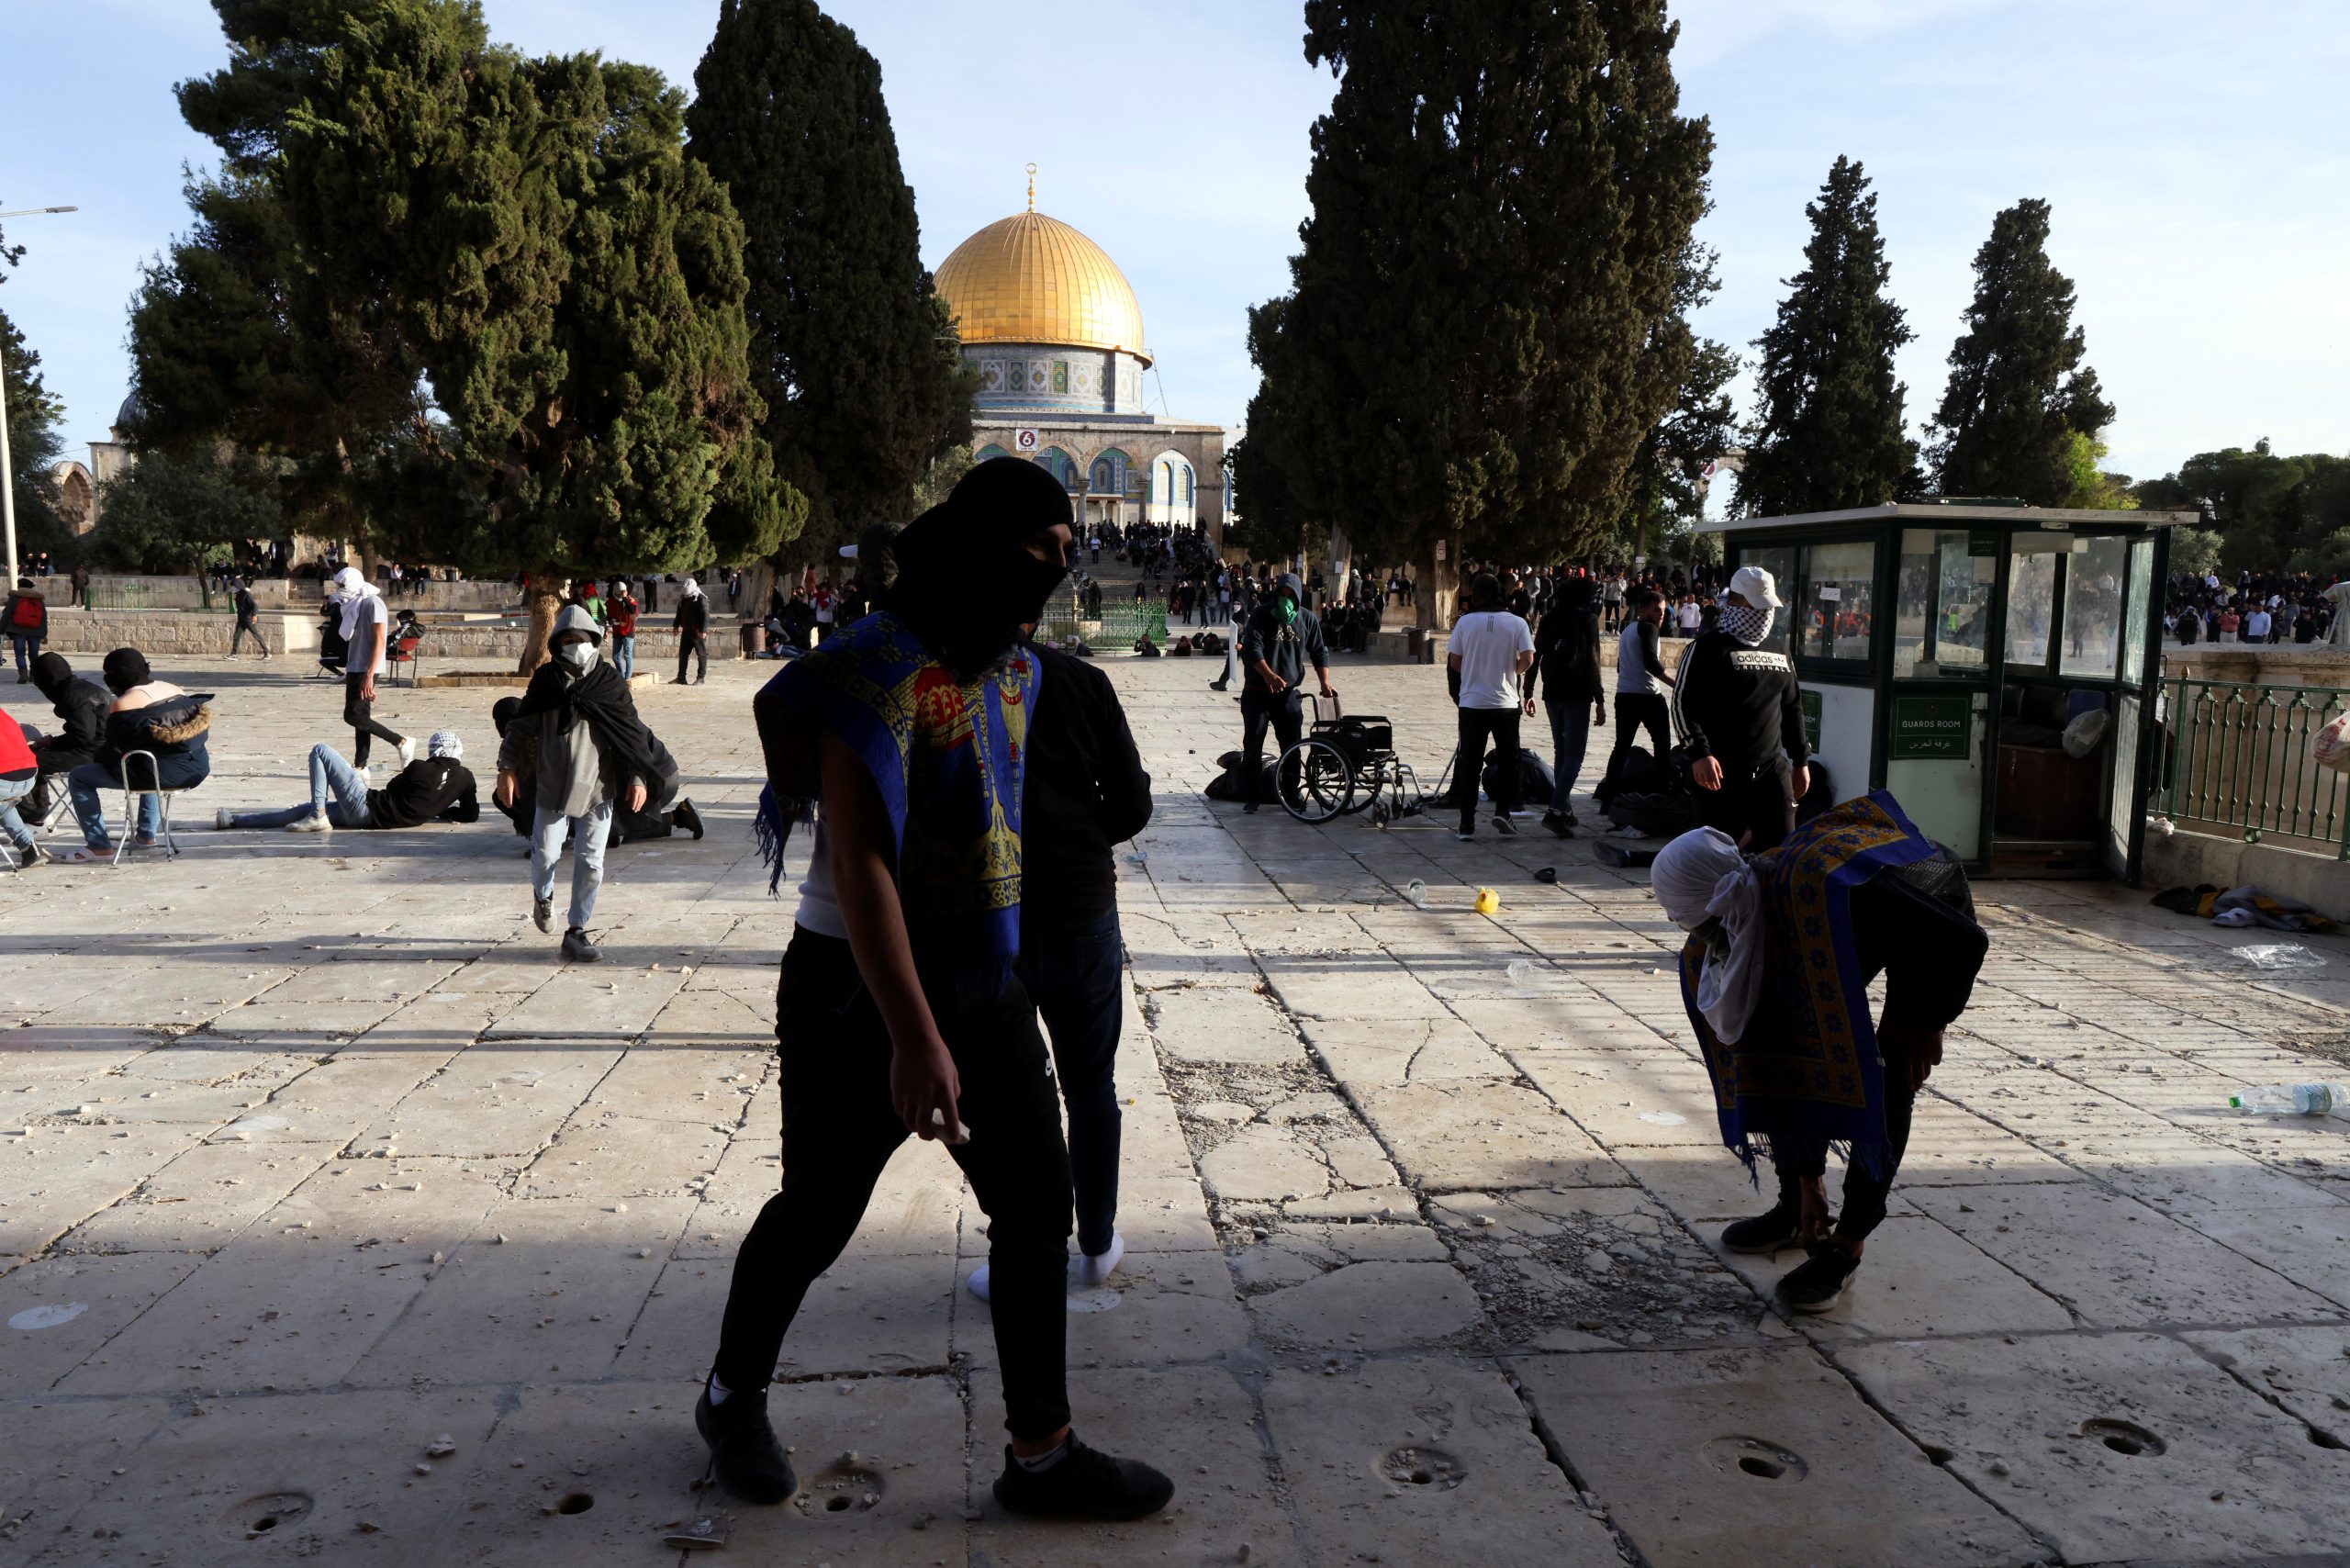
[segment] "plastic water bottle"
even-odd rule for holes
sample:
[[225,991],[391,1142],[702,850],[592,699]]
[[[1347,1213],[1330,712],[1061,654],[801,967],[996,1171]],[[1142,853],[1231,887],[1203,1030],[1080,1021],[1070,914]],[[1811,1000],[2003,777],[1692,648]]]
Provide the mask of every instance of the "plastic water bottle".
[[1425,909],[1427,905],[1427,889],[1424,879],[1416,878],[1410,879],[1404,891],[1404,900],[1416,908]]
[[2320,1082],[2288,1085],[2267,1085],[2248,1089],[2230,1097],[2230,1107],[2248,1113],[2273,1114],[2323,1114],[2340,1111],[2350,1114],[2350,1085]]

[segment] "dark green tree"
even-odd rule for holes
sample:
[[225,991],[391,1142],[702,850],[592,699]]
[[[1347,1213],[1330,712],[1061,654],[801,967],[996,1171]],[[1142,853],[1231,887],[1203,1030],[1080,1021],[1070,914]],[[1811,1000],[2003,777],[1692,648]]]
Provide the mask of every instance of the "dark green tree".
[[1758,403],[1732,502],[1733,510],[1746,516],[1779,515],[1881,504],[1919,487],[1916,444],[1904,432],[1905,386],[1895,375],[1894,353],[1913,338],[1902,309],[1885,295],[1889,272],[1876,219],[1876,198],[1860,163],[1840,155],[1816,199],[1805,208],[1812,226],[1802,271],[1784,283],[1789,290],[1772,326],[1758,339]]
[[[62,402],[46,388],[39,358],[7,312],[0,308],[0,366],[5,366],[5,382],[0,382],[5,407],[19,553],[28,556],[48,551],[53,558],[68,551],[73,536],[57,512],[52,467],[65,451],[59,427],[63,417]],[[9,245],[0,234],[0,283],[21,259],[22,247]],[[13,588],[18,562],[5,563],[5,579]]]
[[[284,201],[282,131],[348,28],[386,7],[371,0],[215,0],[231,59],[221,70],[180,84],[177,96],[185,120],[220,150],[218,170],[191,178],[186,190],[196,224],[149,269],[132,303],[130,339],[138,413],[129,434],[137,448],[208,463],[224,443],[239,454],[233,476],[266,494],[302,533],[353,543],[363,559],[372,559],[379,518],[402,492],[397,471],[426,432],[430,413],[419,362],[391,321],[386,299],[340,294],[300,255]],[[476,16],[463,30],[475,48],[487,43]],[[430,547],[410,553],[433,561],[457,558]]]
[[1622,516],[1627,472],[1641,442],[1683,388],[1695,345],[1673,302],[1681,263],[1704,200],[1712,139],[1706,122],[1681,115],[1670,56],[1676,32],[1661,0],[1585,0],[1531,6],[1519,0],[1306,0],[1305,55],[1339,78],[1331,109],[1315,124],[1307,188],[1312,206],[1276,333],[1251,333],[1267,384],[1253,405],[1248,444],[1258,443],[1261,413],[1277,435],[1258,451],[1280,475],[1237,467],[1243,509],[1299,508],[1343,526],[1366,560],[1419,562],[1425,620],[1448,611],[1451,572],[1463,557],[1552,558],[1596,539]]
[[285,537],[285,518],[274,501],[219,462],[200,457],[185,459],[157,449],[100,487],[100,523],[86,542],[92,560],[114,570],[142,573],[173,573],[196,570],[231,547]]
[[1946,496],[2011,497],[2037,506],[2064,506],[2076,487],[2073,435],[2096,439],[2116,412],[2104,399],[2094,370],[2084,364],[2085,334],[2073,321],[2075,289],[2046,255],[2051,210],[2045,200],[2027,199],[1996,216],[1991,234],[1975,256],[1976,292],[1963,318],[1966,327],[1950,354],[1951,377],[1930,431],[1930,454],[1941,492]]
[[754,381],[768,410],[763,428],[780,475],[807,496],[811,543],[844,543],[869,521],[907,518],[914,487],[940,454],[970,441],[973,381],[954,341],[954,326],[921,263],[914,196],[901,172],[877,61],[812,0],[722,0],[716,31],[695,73],[696,98],[687,113],[690,151],[723,184],[744,225]]
[[2137,484],[2131,492],[2137,504],[2151,509],[2202,510],[2219,539],[2219,565],[2231,573],[2241,569],[2332,572],[2350,568],[2337,535],[2350,529],[2350,459],[2332,454],[2279,454],[2264,437],[2249,449],[2232,447],[2194,454],[2173,474]]
[[683,96],[652,70],[582,55],[529,59],[485,40],[476,6],[455,0],[381,0],[322,51],[282,135],[280,183],[297,260],[333,299],[382,301],[382,325],[420,365],[432,406],[404,465],[409,537],[388,540],[402,554],[531,575],[535,595],[526,666],[540,654],[562,578],[617,569],[670,570],[767,554],[804,518],[804,499],[775,478],[749,368],[741,226],[716,180],[683,151]]

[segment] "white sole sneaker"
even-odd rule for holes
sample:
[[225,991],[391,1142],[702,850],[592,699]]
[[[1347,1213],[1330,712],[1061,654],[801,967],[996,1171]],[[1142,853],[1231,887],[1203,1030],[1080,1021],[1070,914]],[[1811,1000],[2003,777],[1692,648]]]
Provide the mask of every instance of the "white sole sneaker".
[[285,831],[292,833],[323,833],[331,831],[332,824],[324,814],[314,813],[287,824]]
[[1114,1231],[1108,1248],[1102,1255],[1080,1253],[1070,1259],[1071,1289],[1090,1289],[1102,1288],[1123,1260],[1126,1244]]

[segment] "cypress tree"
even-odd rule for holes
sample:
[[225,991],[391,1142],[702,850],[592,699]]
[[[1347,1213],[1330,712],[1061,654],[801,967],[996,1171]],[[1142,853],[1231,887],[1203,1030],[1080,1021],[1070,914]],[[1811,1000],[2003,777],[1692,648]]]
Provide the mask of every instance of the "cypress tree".
[[2051,210],[2046,201],[2030,197],[1999,213],[1975,260],[1976,288],[1950,357],[1951,377],[1930,431],[1931,456],[1943,495],[2013,497],[2034,506],[2065,506],[2076,487],[2074,437],[2095,438],[2114,417],[2092,369],[2083,364],[2086,334],[2071,321],[2076,292],[2070,280],[2055,270],[2046,252]]
[[1884,294],[1889,273],[1876,220],[1876,200],[1860,163],[1840,155],[1807,215],[1813,225],[1803,271],[1784,282],[1790,290],[1770,328],[1758,339],[1758,403],[1732,504],[1741,515],[1778,515],[1882,504],[1916,487],[1916,444],[1904,432],[1906,386],[1895,377],[1894,352],[1914,338],[1901,308]]
[[[1627,475],[1627,506],[1616,536],[1628,540],[1632,555],[1647,554],[1651,543],[1699,513],[1702,508],[1704,468],[1729,450],[1735,425],[1735,413],[1726,388],[1740,368],[1739,357],[1729,346],[1711,340],[1694,340],[1683,382],[1672,407],[1644,436]],[[1673,317],[1659,330],[1687,334],[1687,317],[1718,291],[1716,253],[1693,242],[1681,263]]]
[[913,488],[939,455],[970,441],[973,381],[953,341],[954,326],[921,263],[914,197],[901,172],[877,61],[812,0],[722,0],[716,31],[695,73],[696,98],[686,117],[691,151],[726,187],[744,225],[754,380],[768,409],[764,431],[781,475],[809,497],[811,534],[826,544],[847,539],[867,522],[906,517]]
[[584,55],[529,60],[482,40],[476,7],[455,0],[384,0],[324,49],[284,136],[283,181],[290,231],[302,261],[339,299],[384,301],[384,321],[422,364],[437,416],[417,440],[410,516],[442,499],[434,553],[487,570],[529,572],[535,590],[526,666],[541,654],[559,578],[617,569],[665,571],[769,553],[804,516],[804,501],[777,480],[757,425],[765,411],[750,379],[741,227],[718,183],[683,151],[684,97],[652,70]]
[[1281,469],[1281,485],[1253,484],[1341,524],[1370,560],[1420,562],[1423,619],[1449,610],[1447,585],[1463,554],[1519,559],[1567,552],[1602,534],[1622,516],[1626,473],[1642,439],[1682,388],[1695,344],[1673,310],[1678,269],[1703,202],[1712,138],[1706,122],[1681,116],[1669,54],[1677,33],[1661,0],[1583,0],[1529,6],[1517,0],[1307,0],[1305,55],[1339,77],[1332,107],[1314,127],[1308,218],[1276,334],[1251,334],[1266,383],[1250,418],[1270,412],[1274,434],[1260,453]]

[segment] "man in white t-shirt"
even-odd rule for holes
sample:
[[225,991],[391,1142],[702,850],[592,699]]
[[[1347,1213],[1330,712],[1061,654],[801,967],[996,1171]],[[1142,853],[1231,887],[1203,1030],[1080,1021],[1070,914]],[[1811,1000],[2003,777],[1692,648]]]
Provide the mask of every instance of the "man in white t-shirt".
[[1525,619],[1504,609],[1501,585],[1492,574],[1481,573],[1471,582],[1471,610],[1455,624],[1449,642],[1448,666],[1459,676],[1459,745],[1454,783],[1460,803],[1459,839],[1472,839],[1487,741],[1492,741],[1499,774],[1494,827],[1505,835],[1516,833],[1513,819],[1519,807],[1519,737],[1521,717],[1533,707],[1525,693],[1525,678],[1536,660],[1531,632]]
[[389,619],[381,594],[355,567],[344,566],[332,580],[342,607],[341,632],[346,643],[344,722],[355,731],[351,761],[364,774],[368,765],[373,739],[381,738],[397,746],[402,767],[415,760],[414,743],[373,718],[378,676],[384,671]]
[[2267,609],[2256,607],[2242,619],[2241,640],[2247,644],[2266,644],[2270,639],[2272,618]]

